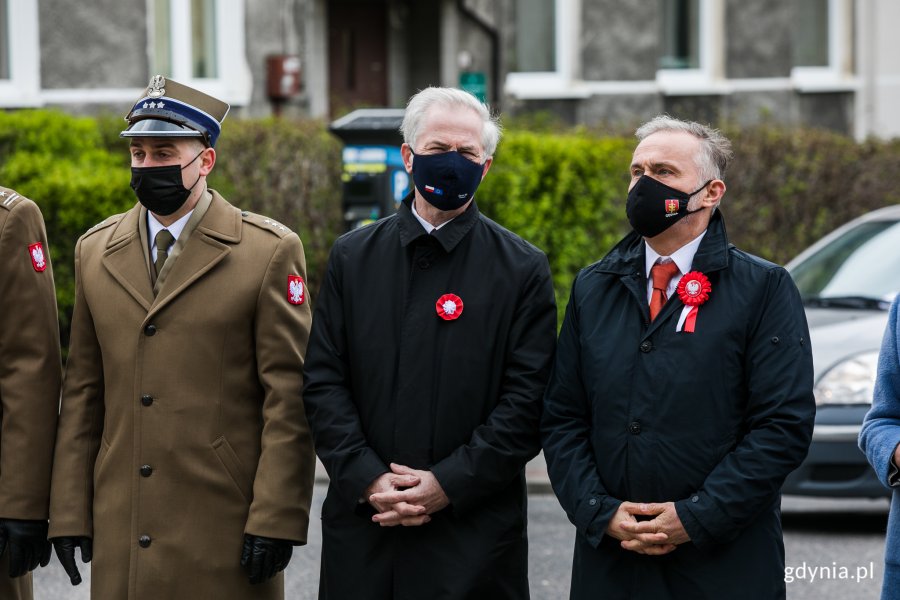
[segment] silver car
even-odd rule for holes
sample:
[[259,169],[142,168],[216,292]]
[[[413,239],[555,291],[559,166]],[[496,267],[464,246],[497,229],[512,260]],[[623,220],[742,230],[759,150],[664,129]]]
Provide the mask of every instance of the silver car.
[[784,494],[845,497],[875,497],[889,495],[889,491],[880,483],[857,445],[857,439],[863,418],[871,405],[878,356],[891,302],[900,290],[900,204],[871,212],[842,226],[803,252],[786,266],[800,290],[809,324],[814,363],[817,411],[813,439],[807,459],[787,480],[783,489]]

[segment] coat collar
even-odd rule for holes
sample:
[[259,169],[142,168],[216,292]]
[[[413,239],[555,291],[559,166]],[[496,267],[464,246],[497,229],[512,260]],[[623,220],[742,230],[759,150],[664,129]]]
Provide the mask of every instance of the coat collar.
[[[645,259],[645,246],[643,237],[632,231],[622,240],[594,267],[593,271],[617,275],[636,302],[647,320],[649,308],[647,300],[647,279]],[[716,210],[712,216],[705,235],[694,257],[691,268],[706,274],[727,268],[729,261],[728,251],[731,246],[728,241],[723,218],[720,210]],[[683,306],[677,298],[673,301],[667,302],[655,320],[647,323],[642,339],[647,339],[667,320],[669,316]]]
[[432,237],[437,240],[447,253],[451,252],[474,226],[479,217],[479,211],[475,201],[472,201],[467,210],[432,234],[428,234],[412,213],[411,205],[415,192],[411,192],[403,201],[398,209],[397,215],[401,246],[405,247],[421,237]]
[[146,266],[139,229],[140,225],[141,205],[137,204],[122,217],[111,234],[103,258],[103,263],[111,274],[136,301],[148,311],[148,318],[182,292],[230,253],[230,244],[240,242],[242,222],[240,211],[228,203],[215,190],[211,190],[212,198],[209,208],[188,239],[183,251],[174,265],[163,287],[155,298]]
[[[197,226],[197,230],[223,241],[235,243],[240,242],[242,218],[239,211],[233,207],[215,190],[209,189],[212,199],[209,209]],[[111,248],[125,241],[130,241],[133,236],[139,235],[139,230],[142,204],[136,203],[118,222],[107,243],[107,248]]]
[[[691,269],[706,273],[727,268],[729,260],[728,251],[731,246],[728,240],[723,217],[720,209],[713,213],[705,235],[694,257]],[[622,275],[628,275],[632,274],[646,276],[645,269],[645,247],[643,237],[633,231],[626,235],[593,269],[598,272]]]

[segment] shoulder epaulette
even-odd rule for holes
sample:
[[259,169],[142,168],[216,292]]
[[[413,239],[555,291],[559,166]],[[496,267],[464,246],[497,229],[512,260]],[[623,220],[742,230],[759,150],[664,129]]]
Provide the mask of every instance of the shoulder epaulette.
[[240,211],[244,222],[254,225],[264,230],[271,232],[279,237],[283,237],[292,232],[290,228],[270,218],[254,213],[247,211]]
[[111,216],[96,224],[87,230],[84,234],[84,236],[91,235],[116,223],[121,219],[124,213]]
[[10,210],[24,198],[24,197],[13,190],[6,188],[0,187],[0,207]]

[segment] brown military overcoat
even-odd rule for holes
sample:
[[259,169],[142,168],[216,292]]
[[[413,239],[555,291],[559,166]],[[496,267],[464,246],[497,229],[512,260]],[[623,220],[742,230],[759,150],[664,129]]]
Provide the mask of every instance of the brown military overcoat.
[[270,599],[283,597],[283,576],[253,587],[239,564],[244,533],[306,542],[315,457],[301,397],[303,361],[311,318],[305,286],[291,297],[290,281],[305,276],[305,261],[299,237],[278,223],[235,208],[213,191],[211,203],[169,270],[156,298],[153,294],[140,229],[145,212],[139,205],[90,229],[76,246],[76,298],[55,458],[50,536],[93,536],[92,598],[98,600],[189,600]]
[[[46,519],[48,515],[50,480],[59,396],[61,371],[57,306],[44,222],[36,204],[9,189],[0,187],[0,517],[16,519]],[[11,580],[8,576],[8,549],[0,559],[0,600],[26,600],[32,597],[31,574]]]

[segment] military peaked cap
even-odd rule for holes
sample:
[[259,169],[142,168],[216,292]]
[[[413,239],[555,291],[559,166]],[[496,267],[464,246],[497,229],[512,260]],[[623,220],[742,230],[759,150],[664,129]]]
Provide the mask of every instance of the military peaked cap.
[[125,118],[129,125],[120,135],[124,137],[201,137],[209,147],[214,147],[221,130],[221,123],[230,108],[229,104],[187,86],[166,78],[161,75],[155,75],[151,79],[147,89]]

